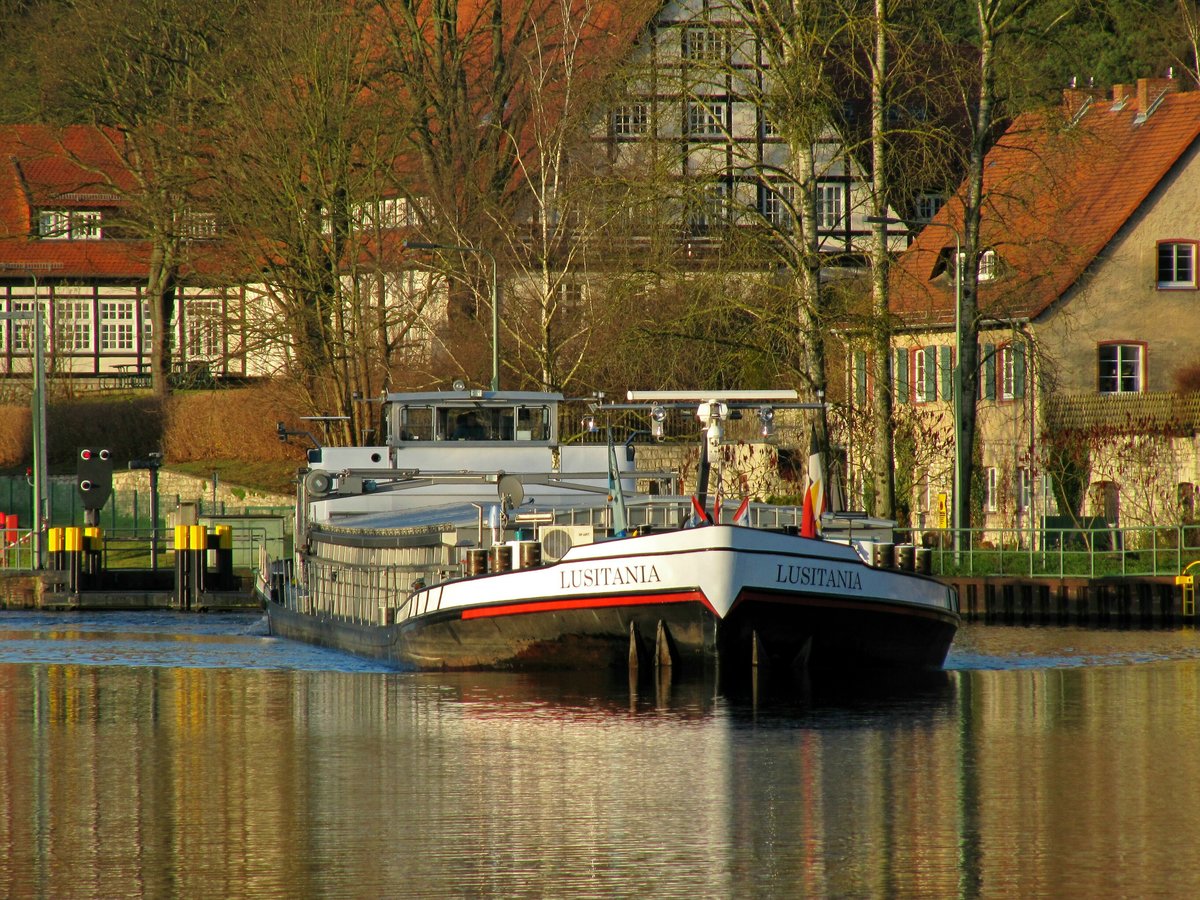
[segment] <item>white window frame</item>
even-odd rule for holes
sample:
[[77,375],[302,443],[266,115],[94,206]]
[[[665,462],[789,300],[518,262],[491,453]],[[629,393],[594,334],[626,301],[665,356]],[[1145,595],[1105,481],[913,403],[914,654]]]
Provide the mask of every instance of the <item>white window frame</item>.
[[135,315],[136,303],[132,300],[111,300],[101,299],[100,304],[100,351],[106,353],[136,352],[136,324]]
[[1161,241],[1157,244],[1156,261],[1156,284],[1159,289],[1172,290],[1197,289],[1197,275],[1196,264],[1197,260],[1196,241]]
[[986,489],[985,496],[985,508],[987,512],[997,512],[998,508],[999,488],[999,470],[995,467],[986,467],[985,472]]
[[[1097,353],[1098,367],[1098,392],[1104,394],[1129,394],[1145,392],[1145,344],[1133,342],[1110,342],[1099,345]],[[1104,359],[1108,352],[1112,354],[1111,360]],[[1105,389],[1106,381],[1112,389]]]
[[1027,467],[1021,466],[1016,469],[1016,492],[1015,492],[1017,511],[1022,514],[1031,511],[1033,499],[1033,480],[1031,470]]
[[773,182],[764,186],[762,197],[762,214],[764,219],[777,228],[790,231],[794,220],[795,185],[785,182]]
[[994,249],[986,249],[980,253],[977,270],[977,275],[978,281],[989,281],[994,280],[997,274],[998,258]]
[[1009,401],[1016,399],[1016,386],[1015,357],[1011,343],[999,348],[1000,363],[999,368],[1000,375],[999,394],[999,399]]
[[88,299],[58,299],[55,303],[55,347],[58,352],[73,353],[83,353],[90,352],[92,348],[92,301]]
[[70,240],[70,213],[64,210],[41,210],[38,215],[38,236],[44,240]]
[[561,310],[577,310],[583,305],[584,297],[584,284],[580,281],[569,280],[561,282],[558,286],[558,305]]
[[613,112],[613,135],[620,137],[628,137],[644,135],[648,132],[649,112],[649,106],[645,103],[630,103],[617,107]]
[[924,221],[928,221],[933,219],[944,205],[945,199],[944,195],[933,193],[923,193],[917,196],[916,205],[917,219]]
[[728,216],[728,187],[725,183],[717,182],[704,186],[688,213],[688,226],[695,230],[707,230],[726,223]]
[[213,360],[220,357],[223,351],[223,316],[222,301],[218,298],[200,297],[188,299],[186,307],[186,354],[188,359],[199,360]]
[[719,138],[725,133],[726,119],[726,107],[724,102],[713,103],[697,101],[689,101],[687,105],[687,136],[691,138]]
[[41,210],[38,214],[38,237],[44,240],[99,240],[103,238],[102,215],[99,210]]
[[933,402],[937,398],[929,396],[926,390],[926,353],[924,347],[919,347],[909,356],[913,361],[913,370],[912,377],[914,402],[921,403]]
[[[15,354],[32,354],[34,350],[33,341],[34,319],[12,319],[12,332],[11,351]],[[32,299],[14,299],[9,302],[9,312],[34,312],[34,302],[42,302],[43,322],[46,314],[46,301],[36,301]]]
[[726,33],[722,29],[706,25],[689,25],[684,27],[682,46],[682,55],[686,60],[720,62],[725,59],[727,47]]
[[841,227],[843,221],[844,187],[841,183],[824,183],[816,185],[815,198],[817,225],[818,230],[831,230]]

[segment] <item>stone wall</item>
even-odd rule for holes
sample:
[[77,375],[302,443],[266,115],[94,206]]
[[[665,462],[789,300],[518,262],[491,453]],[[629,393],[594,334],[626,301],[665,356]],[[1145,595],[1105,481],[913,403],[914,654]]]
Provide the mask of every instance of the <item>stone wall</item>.
[[[792,458],[787,451],[772,443],[739,441],[722,446],[721,485],[723,495],[729,498],[748,496],[753,500],[761,501],[771,498],[795,497],[805,489],[803,470],[794,470]],[[685,495],[696,492],[699,449],[696,444],[668,444],[644,443],[635,445],[637,471],[675,472],[680,478],[680,492]],[[649,479],[639,479],[638,490],[647,490]],[[716,472],[710,474],[710,490],[716,486]],[[781,473],[781,451],[784,463]]]
[[[164,501],[177,496],[183,501],[202,500],[206,506],[215,500],[218,505],[223,504],[228,507],[259,506],[276,506],[289,507],[295,504],[295,495],[279,494],[253,490],[237,485],[227,484],[218,480],[214,497],[214,481],[171,471],[162,468],[159,472],[159,496]],[[137,491],[149,494],[149,473],[143,470],[115,471],[113,477],[114,491]]]

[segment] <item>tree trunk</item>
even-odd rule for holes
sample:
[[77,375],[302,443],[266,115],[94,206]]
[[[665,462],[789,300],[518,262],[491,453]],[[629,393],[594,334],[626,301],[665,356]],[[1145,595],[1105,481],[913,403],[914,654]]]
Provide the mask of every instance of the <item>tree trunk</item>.
[[971,529],[973,458],[972,452],[976,431],[979,387],[978,316],[978,275],[979,233],[983,192],[984,161],[992,122],[994,95],[994,41],[992,4],[986,0],[979,0],[977,6],[980,42],[979,70],[980,80],[978,100],[972,122],[971,144],[966,183],[961,254],[956,272],[961,279],[958,342],[960,353],[958,368],[960,390],[956,453],[958,470],[958,494],[955,498],[956,524],[961,529]]
[[[892,381],[891,374],[891,328],[888,301],[888,265],[887,224],[878,222],[873,225],[873,240],[871,248],[872,290],[871,370],[874,387],[871,397],[873,440],[872,468],[876,515],[893,519],[895,509]],[[887,68],[886,46],[887,0],[875,0],[875,38],[874,57],[871,72],[872,216],[882,218],[887,215],[885,121],[886,101],[884,87]]]
[[176,281],[173,255],[157,240],[152,248],[147,282],[146,299],[150,314],[152,330],[151,343],[151,382],[154,395],[161,400],[170,394],[170,377],[172,369],[172,330],[174,317]]

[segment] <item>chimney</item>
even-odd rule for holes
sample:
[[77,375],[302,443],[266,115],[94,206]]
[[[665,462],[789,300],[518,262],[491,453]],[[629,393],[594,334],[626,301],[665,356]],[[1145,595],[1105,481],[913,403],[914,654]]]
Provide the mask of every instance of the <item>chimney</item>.
[[1112,88],[1112,98],[1114,106],[1122,103],[1132,96],[1132,90],[1130,85],[1126,84],[1114,84]]
[[1165,93],[1178,91],[1179,86],[1176,80],[1169,78],[1139,78],[1137,82],[1137,107],[1140,114],[1147,114],[1152,104]]

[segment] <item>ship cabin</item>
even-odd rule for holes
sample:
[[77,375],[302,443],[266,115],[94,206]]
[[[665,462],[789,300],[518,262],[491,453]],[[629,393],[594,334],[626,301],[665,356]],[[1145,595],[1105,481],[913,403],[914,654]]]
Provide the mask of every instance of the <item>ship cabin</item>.
[[446,442],[499,443],[552,446],[558,443],[558,407],[564,397],[559,393],[470,390],[390,394],[387,399],[388,445],[396,447],[418,444],[438,444]]

